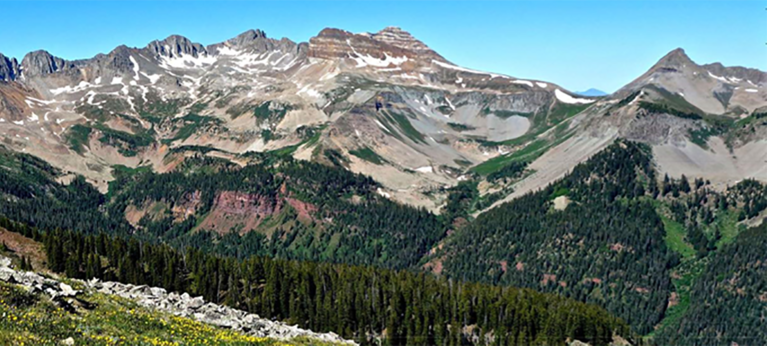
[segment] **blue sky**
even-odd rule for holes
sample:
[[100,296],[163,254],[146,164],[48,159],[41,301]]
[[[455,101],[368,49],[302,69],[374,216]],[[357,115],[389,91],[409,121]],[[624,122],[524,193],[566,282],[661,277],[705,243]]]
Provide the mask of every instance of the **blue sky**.
[[21,59],[26,52],[43,48],[66,59],[85,58],[108,52],[119,44],[142,47],[152,40],[178,33],[203,44],[218,43],[250,28],[260,28],[273,38],[287,37],[295,41],[306,41],[325,27],[335,27],[354,32],[375,32],[386,26],[399,26],[408,31],[454,63],[471,68],[554,82],[575,91],[593,87],[611,92],[638,76],[670,50],[680,46],[698,63],[721,62],[727,65],[739,65],[767,70],[767,1],[745,1],[731,0],[709,1],[616,0],[610,1],[423,1],[400,2],[360,1],[230,1],[172,1],[160,2],[138,1],[88,1],[80,2],[2,1],[4,31],[0,38],[0,53]]

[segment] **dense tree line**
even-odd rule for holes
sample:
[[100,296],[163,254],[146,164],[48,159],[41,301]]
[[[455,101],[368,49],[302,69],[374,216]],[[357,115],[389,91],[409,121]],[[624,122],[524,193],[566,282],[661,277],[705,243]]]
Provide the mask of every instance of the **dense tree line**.
[[659,344],[676,345],[767,345],[767,323],[765,319],[767,312],[767,239],[767,223],[763,222],[761,226],[747,230],[740,234],[734,243],[727,245],[715,253],[707,265],[702,275],[693,285],[690,298],[692,303],[677,325],[673,328],[664,329],[656,338]]
[[569,340],[580,340],[595,345],[605,345],[613,340],[613,335],[631,336],[627,325],[600,308],[555,295],[538,293],[532,290],[457,282],[427,274],[344,265],[280,260],[258,257],[241,260],[230,257],[221,257],[191,248],[183,252],[166,245],[148,243],[104,234],[88,235],[78,232],[55,230],[42,233],[0,217],[0,226],[43,241],[50,269],[75,278],[93,278],[164,287],[169,290],[201,295],[207,300],[254,312],[265,317],[282,320],[318,331],[333,331],[364,344],[372,344],[378,336],[388,345],[563,345]]
[[[202,252],[249,261],[253,255],[276,259],[374,266],[393,269],[420,269],[424,262],[441,264],[446,278],[527,288],[556,293],[604,307],[643,334],[651,331],[665,315],[671,290],[670,270],[680,263],[677,253],[665,247],[665,230],[657,211],[668,209],[669,217],[684,227],[684,241],[692,245],[702,261],[721,250],[720,220],[729,213],[737,213],[738,220],[753,219],[767,207],[767,186],[747,179],[723,194],[709,188],[709,183],[699,179],[657,179],[648,147],[621,140],[550,186],[502,205],[469,222],[469,210],[482,201],[473,182],[465,182],[448,190],[448,199],[441,216],[386,200],[376,194],[377,184],[369,178],[338,168],[262,154],[251,154],[252,163],[243,167],[222,159],[201,156],[185,159],[173,172],[161,174],[143,170],[117,170],[108,195],[103,195],[79,177],[67,186],[56,181],[64,174],[37,158],[0,149],[0,214],[40,229],[74,229],[82,233],[128,236],[144,246],[161,243],[176,249],[194,248]],[[297,211],[287,207],[270,222],[279,224],[273,230],[217,234],[198,227],[211,210],[220,191],[234,191],[273,200],[289,196],[315,206],[312,222],[298,222]],[[102,261],[106,256],[100,252],[95,256],[60,260],[57,269],[78,276],[99,276],[132,279],[119,274],[119,258],[106,267]],[[160,200],[166,209],[156,217],[144,217],[135,228],[125,221],[125,210],[130,206],[139,207]],[[186,262],[161,286],[187,289],[214,298],[192,284],[193,272]],[[196,211],[185,219],[176,219],[169,210],[184,206],[191,196],[200,199]],[[554,209],[553,202],[558,196],[570,202],[563,210]],[[362,335],[373,331],[354,325],[348,335]],[[278,318],[293,319],[290,311],[279,310]],[[226,299],[228,290],[215,289],[220,300]],[[442,240],[442,249],[427,255]],[[331,326],[319,325],[326,330],[335,330],[337,322]],[[724,296],[722,305],[735,297]],[[448,228],[456,231],[445,239]],[[747,325],[760,319],[755,314]]]
[[[733,232],[733,230],[724,230],[721,221],[729,213],[735,213],[738,222],[754,218],[767,208],[767,185],[751,179],[746,179],[724,191],[718,191],[710,187],[710,182],[696,179],[691,184],[684,175],[678,180],[670,179],[666,176],[662,184],[672,219],[684,226],[686,231],[686,239],[695,249],[698,257],[704,257],[717,249],[717,244],[723,237],[722,232]],[[739,228],[746,226],[727,226]]]
[[129,225],[121,218],[111,218],[102,213],[99,208],[105,201],[105,197],[92,185],[86,182],[82,176],[78,176],[68,185],[59,184],[56,180],[64,174],[43,160],[30,155],[11,152],[0,144],[0,206],[0,215],[4,215],[14,220],[21,221],[36,227],[45,228],[61,227],[68,229],[77,229],[84,232],[95,232],[103,230],[114,232],[127,231]]
[[517,161],[513,161],[506,165],[502,168],[494,172],[489,174],[486,178],[487,182],[493,182],[502,179],[513,179],[521,177],[530,162],[523,161],[521,162]]
[[[435,215],[425,210],[398,204],[376,194],[377,185],[371,178],[339,168],[285,158],[277,161],[255,162],[243,167],[221,163],[213,164],[207,159],[197,162],[192,158],[183,169],[161,174],[150,172],[121,176],[110,188],[111,199],[107,204],[110,215],[122,215],[128,206],[140,206],[152,201],[163,201],[171,209],[186,202],[194,195],[200,202],[192,216],[180,223],[170,213],[161,219],[145,218],[138,234],[145,233],[148,239],[161,239],[171,243],[218,250],[228,253],[237,253],[241,256],[266,255],[289,259],[340,262],[352,264],[369,264],[398,269],[412,267],[444,235],[445,227]],[[308,203],[315,209],[313,216],[315,220],[309,224],[295,223],[296,214],[288,211],[283,216],[292,228],[278,227],[276,236],[226,234],[221,242],[217,235],[191,232],[213,207],[216,196],[223,191],[234,191],[240,194],[251,194],[278,203],[278,199],[289,197]]]
[[[526,195],[482,214],[469,225],[447,238],[443,250],[434,256],[443,259],[443,274],[460,279],[512,285],[559,293],[584,301],[598,304],[625,320],[640,333],[647,333],[662,319],[671,287],[669,269],[679,260],[664,244],[664,227],[649,199],[658,189],[650,154],[646,146],[620,141],[575,168],[571,174],[541,191]],[[552,200],[559,196],[571,200],[564,210],[554,210]]]
[[[169,243],[179,247],[192,246],[219,253],[244,257],[252,255],[272,256],[280,258],[371,265],[399,269],[413,267],[445,233],[445,225],[437,216],[425,210],[398,204],[376,194],[377,185],[371,178],[342,169],[305,161],[256,155],[251,163],[243,167],[224,160],[205,157],[188,158],[174,171],[160,174],[146,170],[115,169],[116,180],[110,183],[109,194],[103,195],[79,176],[67,186],[56,181],[64,174],[34,156],[14,153],[0,147],[0,193],[4,198],[0,205],[0,214],[42,229],[65,228],[89,233],[130,234],[144,240]],[[296,222],[297,214],[289,206],[273,219],[283,218],[288,226],[278,225],[274,238],[255,231],[242,235],[233,230],[228,234],[219,235],[197,227],[212,209],[217,195],[226,191],[252,195],[274,202],[287,196],[310,204],[315,209],[312,223]],[[140,221],[139,227],[130,226],[124,217],[128,206],[139,208],[152,202],[163,202],[165,209]],[[193,198],[197,204],[192,215],[180,220],[170,212],[174,207],[183,208]]]
[[479,193],[475,182],[463,181],[457,185],[446,190],[447,196],[444,206],[442,208],[442,217],[446,222],[450,223],[459,219],[463,219],[464,221],[470,217],[469,213],[473,210],[473,202],[479,198]]

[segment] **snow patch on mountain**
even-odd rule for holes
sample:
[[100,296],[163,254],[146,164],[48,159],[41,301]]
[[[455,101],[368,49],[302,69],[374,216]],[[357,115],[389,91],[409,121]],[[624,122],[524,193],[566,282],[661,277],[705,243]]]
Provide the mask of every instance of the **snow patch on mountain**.
[[415,170],[422,173],[433,173],[433,168],[430,166],[423,166],[425,167],[420,167]]
[[563,92],[559,89],[555,89],[555,95],[557,99],[561,102],[569,104],[586,104],[593,103],[595,100],[576,98],[568,94]]
[[726,78],[719,76],[712,74],[714,73],[708,72],[708,75],[713,78],[721,81],[725,83],[730,83],[730,81]]
[[129,56],[129,59],[133,65],[134,78],[135,80],[139,80],[139,67],[138,63],[134,58],[133,56]]

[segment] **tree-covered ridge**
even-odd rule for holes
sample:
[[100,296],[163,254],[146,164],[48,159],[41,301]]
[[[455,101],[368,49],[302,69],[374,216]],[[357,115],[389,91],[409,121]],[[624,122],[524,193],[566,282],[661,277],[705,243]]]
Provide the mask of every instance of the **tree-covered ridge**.
[[[0,176],[7,184],[0,185],[0,210],[12,219],[45,229],[64,228],[90,233],[104,232],[134,237],[151,243],[163,242],[178,250],[189,247],[242,260],[254,255],[272,258],[362,265],[411,270],[426,268],[454,279],[524,287],[561,294],[601,306],[627,321],[634,331],[654,337],[675,331],[695,300],[691,290],[702,278],[707,264],[763,213],[767,202],[767,186],[751,179],[719,192],[704,180],[657,178],[650,153],[645,146],[621,140],[546,189],[522,197],[472,219],[471,212],[490,200],[478,194],[476,181],[467,181],[447,190],[449,198],[440,216],[387,200],[377,193],[378,185],[369,178],[339,168],[289,159],[272,153],[253,153],[240,158],[250,160],[245,167],[224,159],[202,156],[188,157],[170,173],[158,174],[145,169],[117,168],[108,195],[102,195],[80,179],[66,186],[55,181],[64,175],[35,157],[3,151]],[[127,210],[145,210],[143,217],[126,221]],[[238,225],[258,218],[257,224]]]
[[482,345],[563,345],[572,340],[579,340],[594,345],[607,345],[617,336],[633,338],[628,326],[599,307],[558,296],[525,289],[460,282],[427,274],[334,264],[278,260],[256,256],[241,260],[230,257],[220,257],[194,248],[183,252],[164,245],[104,235],[88,235],[78,232],[56,230],[44,232],[0,218],[0,226],[42,241],[52,270],[74,278],[101,278],[107,280],[164,287],[171,291],[183,291],[202,296],[207,300],[254,312],[264,317],[283,320],[316,331],[333,331],[364,345],[376,343],[375,339],[381,337],[386,345],[464,345],[471,342]]
[[[679,255],[680,260],[671,270],[673,288],[664,318],[652,334],[657,339],[659,344],[672,344],[690,342],[695,339],[687,336],[698,333],[691,330],[688,320],[690,313],[702,313],[698,306],[709,304],[709,298],[693,292],[702,283],[710,279],[704,274],[711,263],[726,259],[721,256],[746,230],[748,226],[759,222],[759,216],[764,209],[765,194],[767,186],[754,180],[745,180],[723,191],[719,191],[713,188],[708,181],[697,179],[690,181],[682,175],[681,179],[664,178],[661,183],[661,193],[656,203],[658,212],[663,219],[667,232],[666,241],[670,249]],[[746,314],[737,322],[752,325],[761,319],[760,315]],[[713,322],[713,317],[708,316],[697,321],[704,322],[700,327],[711,327],[705,323]],[[705,344],[723,344],[725,339],[707,340]],[[717,296],[724,301],[739,304],[730,296]],[[675,335],[684,329],[686,334],[681,336]],[[739,344],[751,344],[738,339]],[[724,333],[730,336],[738,335],[733,333]]]
[[662,344],[729,345],[767,345],[767,331],[765,319],[767,315],[767,223],[763,222],[761,226],[749,229],[738,235],[733,244],[726,245],[710,258],[701,276],[695,281],[690,293],[691,304],[678,323],[671,328],[663,329],[656,339]]
[[[599,304],[624,319],[640,333],[647,333],[662,318],[670,288],[669,269],[675,261],[675,254],[669,252],[663,240],[664,227],[651,202],[645,198],[657,189],[651,155],[645,146],[628,142],[619,142],[577,167],[566,177],[541,191],[527,195],[482,214],[476,220],[447,239],[445,246],[437,256],[443,258],[443,272],[452,277],[526,287],[560,293],[580,300]],[[557,197],[570,201],[564,209],[554,208],[553,201]]]
[[[140,207],[159,201],[165,206],[161,213],[144,216],[140,223],[139,232],[180,245],[215,249],[228,254],[236,253],[240,256],[261,255],[292,259],[318,260],[356,264],[371,264],[393,268],[406,268],[414,265],[428,249],[442,237],[445,228],[436,216],[424,210],[401,205],[379,196],[376,192],[378,186],[371,178],[334,167],[287,158],[256,160],[245,166],[189,162],[177,171],[161,174],[150,172],[121,176],[112,186],[108,208],[111,215],[123,214],[128,207]],[[252,214],[243,215],[242,220],[217,235],[196,232],[208,230],[209,225],[234,219],[239,210],[251,210]],[[193,209],[193,213],[182,218],[170,211],[178,208]],[[250,232],[242,232],[254,218],[264,219]],[[235,196],[236,202],[224,201],[228,196]]]
[[74,177],[68,185],[61,184],[56,180],[63,176],[62,172],[40,159],[27,154],[11,152],[0,144],[0,214],[15,220],[21,221],[40,228],[52,228],[77,229],[84,232],[109,231],[125,231],[128,225],[122,219],[108,217],[98,209],[105,201],[105,197],[81,176]]
[[[146,169],[117,168],[107,196],[101,194],[81,177],[76,177],[68,186],[57,182],[64,174],[42,161],[29,155],[13,153],[0,147],[0,194],[4,197],[0,202],[0,215],[44,229],[74,229],[87,233],[130,234],[146,240],[167,242],[178,247],[192,246],[222,254],[244,257],[254,255],[355,264],[367,264],[390,268],[406,268],[415,266],[426,252],[444,235],[445,227],[438,217],[426,211],[398,204],[376,194],[378,186],[371,178],[335,167],[267,155],[252,155],[249,165],[240,166],[224,160],[205,157],[188,158],[172,172],[159,174]],[[125,219],[129,208],[133,210],[148,209],[146,213],[132,225]],[[261,217],[260,221],[251,229],[244,229],[252,219]],[[227,223],[231,226],[212,232],[212,227]]]

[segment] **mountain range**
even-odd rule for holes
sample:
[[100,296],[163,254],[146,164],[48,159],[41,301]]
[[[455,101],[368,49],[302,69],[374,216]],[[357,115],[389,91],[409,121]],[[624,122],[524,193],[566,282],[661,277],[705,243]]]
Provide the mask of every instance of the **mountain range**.
[[[535,289],[599,306],[631,327],[615,335],[622,337],[646,336],[662,344],[702,342],[713,345],[740,341],[742,336],[767,339],[757,326],[765,304],[762,220],[767,214],[767,144],[767,73],[755,69],[696,63],[681,49],[672,50],[640,76],[610,95],[584,96],[549,81],[529,80],[457,66],[401,28],[389,27],[375,33],[353,33],[328,27],[305,43],[270,38],[261,30],[250,30],[224,42],[204,46],[177,34],[139,48],[121,46],[89,59],[68,61],[41,50],[29,53],[20,61],[0,55],[0,216],[37,229],[69,229],[88,234],[105,233],[241,259],[254,255],[287,260],[337,263],[433,273],[442,278]],[[309,319],[292,305],[268,308],[270,316],[336,329],[345,338],[367,342],[394,329],[401,341],[422,334],[405,319],[374,321]],[[95,266],[141,285],[152,266],[117,252],[112,262]],[[168,283],[215,299],[234,293],[198,282],[201,276],[190,268],[203,262],[191,260],[170,272],[189,281]],[[492,343],[491,332],[468,327],[454,334]],[[530,332],[486,317],[486,328],[509,328],[517,341]],[[79,259],[102,251],[71,246],[77,242],[55,239]],[[83,277],[86,271],[62,258],[57,265]],[[379,303],[357,301],[360,310],[380,311]],[[409,311],[412,316],[429,316],[422,326],[436,322],[427,310]],[[615,342],[609,332],[588,337],[596,342]],[[233,284],[244,297],[262,289]],[[363,277],[376,281],[379,272],[356,268]],[[477,309],[492,317],[496,312],[479,299]],[[204,269],[222,275],[236,275],[212,264]],[[479,323],[479,313],[466,312],[464,319]],[[165,278],[152,276],[152,285],[167,283]],[[406,311],[402,303],[386,311]],[[307,294],[283,288],[299,298]],[[242,310],[255,309],[242,299]],[[439,280],[441,290],[453,285]],[[605,326],[622,326],[610,319]]]
[[[441,202],[438,191],[473,173],[490,174],[500,161],[525,160],[537,173],[517,183],[520,194],[543,186],[619,137],[652,143],[662,169],[673,175],[703,176],[725,185],[747,177],[765,178],[763,127],[754,123],[747,129],[731,129],[765,105],[764,73],[754,69],[695,64],[681,49],[671,52],[644,74],[612,95],[598,99],[581,97],[551,82],[525,80],[456,66],[402,29],[390,27],[376,33],[354,34],[339,29],[325,29],[306,43],[268,38],[262,30],[250,30],[224,42],[203,46],[177,34],[136,49],[123,46],[90,59],[67,61],[42,50],[29,53],[20,61],[0,55],[0,116],[3,141],[14,150],[32,153],[68,171],[84,175],[103,188],[112,178],[110,166],[150,166],[161,173],[174,165],[168,153],[187,146],[207,146],[227,155],[292,148],[294,157],[327,162],[327,153],[339,153],[346,168],[372,176],[386,187],[384,193],[406,203],[437,209]],[[675,109],[701,114],[701,119],[681,118],[672,114],[636,119],[645,103],[666,104]],[[526,148],[530,151],[524,158],[515,157]],[[314,133],[320,137],[307,143]]]

